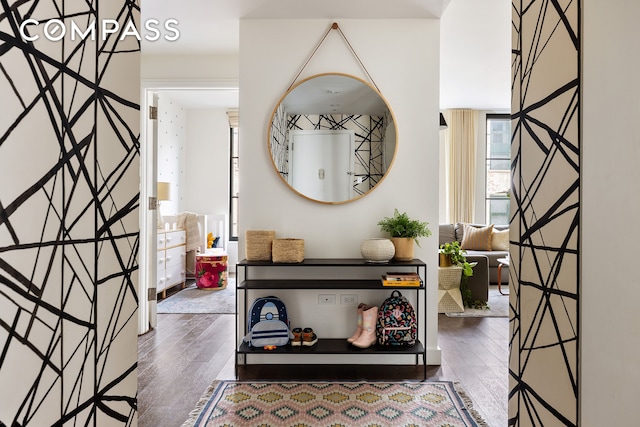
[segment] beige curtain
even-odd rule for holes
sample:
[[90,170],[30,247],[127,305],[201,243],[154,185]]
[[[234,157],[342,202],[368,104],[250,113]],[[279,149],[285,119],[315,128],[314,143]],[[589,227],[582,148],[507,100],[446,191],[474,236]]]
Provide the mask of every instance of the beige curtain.
[[476,183],[477,128],[478,112],[473,110],[465,109],[452,109],[444,112],[448,127],[444,132],[445,148],[445,153],[447,208],[447,214],[450,223],[463,222],[474,222],[475,191]]

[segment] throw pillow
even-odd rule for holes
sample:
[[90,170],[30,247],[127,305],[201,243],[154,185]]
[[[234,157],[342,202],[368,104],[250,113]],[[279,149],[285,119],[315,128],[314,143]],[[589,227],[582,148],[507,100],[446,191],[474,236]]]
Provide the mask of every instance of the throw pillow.
[[492,250],[499,251],[509,251],[509,230],[507,229],[505,230],[493,230],[492,239]]
[[491,240],[493,228],[493,224],[486,227],[475,227],[468,224],[464,224],[464,230],[463,239],[460,247],[465,250],[477,250],[492,251],[492,245]]
[[455,233],[455,229],[453,224],[439,224],[439,244],[441,245],[445,243],[450,243],[456,240]]

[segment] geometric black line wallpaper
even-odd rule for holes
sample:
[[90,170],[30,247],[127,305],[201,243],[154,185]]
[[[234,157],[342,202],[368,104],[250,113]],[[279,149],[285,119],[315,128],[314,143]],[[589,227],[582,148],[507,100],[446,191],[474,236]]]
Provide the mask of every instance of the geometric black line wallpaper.
[[[139,41],[133,36],[121,37],[130,20],[139,28],[140,7],[136,1],[24,0],[2,0],[0,19],[0,273],[0,426],[115,426],[136,424],[137,362],[137,291],[139,231]],[[52,19],[53,36],[70,27],[72,21],[82,30],[107,18],[118,21],[119,32],[71,40],[69,33],[60,41],[48,40],[42,28]],[[40,38],[30,41],[20,35],[20,25],[30,18],[40,22],[26,27],[25,35]]]
[[512,77],[512,214],[510,222],[511,255],[510,336],[510,363],[509,426],[575,426],[579,424],[579,372],[578,355],[580,331],[579,319],[580,169],[580,86],[581,1],[577,0],[555,0],[527,1],[513,0]]

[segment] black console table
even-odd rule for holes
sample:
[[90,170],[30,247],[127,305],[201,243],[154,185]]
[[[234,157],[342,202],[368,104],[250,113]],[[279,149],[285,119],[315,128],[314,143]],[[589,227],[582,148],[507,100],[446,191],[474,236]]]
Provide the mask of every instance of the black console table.
[[[422,293],[424,310],[426,310],[426,264],[417,258],[411,261],[394,261],[384,264],[367,263],[362,259],[353,258],[325,259],[306,259],[301,263],[289,264],[264,261],[240,261],[236,266],[237,291],[236,296],[236,343],[239,342],[238,329],[239,293],[254,290],[362,290],[398,290],[416,292],[416,301],[420,302],[420,293]],[[243,341],[236,349],[235,363],[236,377],[239,363],[239,355],[260,354],[278,355],[287,354],[349,354],[357,355],[374,354],[415,355],[417,366],[421,355],[424,368],[424,378],[427,378],[426,349],[425,344],[418,340],[414,346],[397,349],[375,345],[363,350],[349,345],[345,339],[321,339],[312,347],[293,347],[289,345],[270,350],[253,347]],[[292,274],[301,274],[300,269],[311,268],[331,268],[334,272],[340,269],[377,268],[380,272],[389,271],[415,271],[422,279],[423,285],[419,287],[394,287],[382,285],[380,277],[364,279],[341,278],[321,279],[323,278],[295,279],[287,278],[287,274],[282,274],[283,278],[271,279],[254,278],[254,269],[275,267],[285,270],[295,269]],[[243,331],[247,330],[248,299],[245,294],[243,309]],[[419,305],[414,308],[419,319]],[[418,337],[420,326],[418,321]],[[246,364],[246,356],[243,363]]]

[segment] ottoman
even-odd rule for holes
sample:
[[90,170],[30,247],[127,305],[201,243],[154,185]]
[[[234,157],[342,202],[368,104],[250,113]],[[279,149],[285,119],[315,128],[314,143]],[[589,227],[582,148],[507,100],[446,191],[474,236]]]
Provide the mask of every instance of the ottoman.
[[220,290],[226,288],[227,284],[228,270],[228,255],[224,252],[206,252],[203,254],[196,254],[196,261],[195,272],[196,282],[196,286],[201,289],[214,290]]

